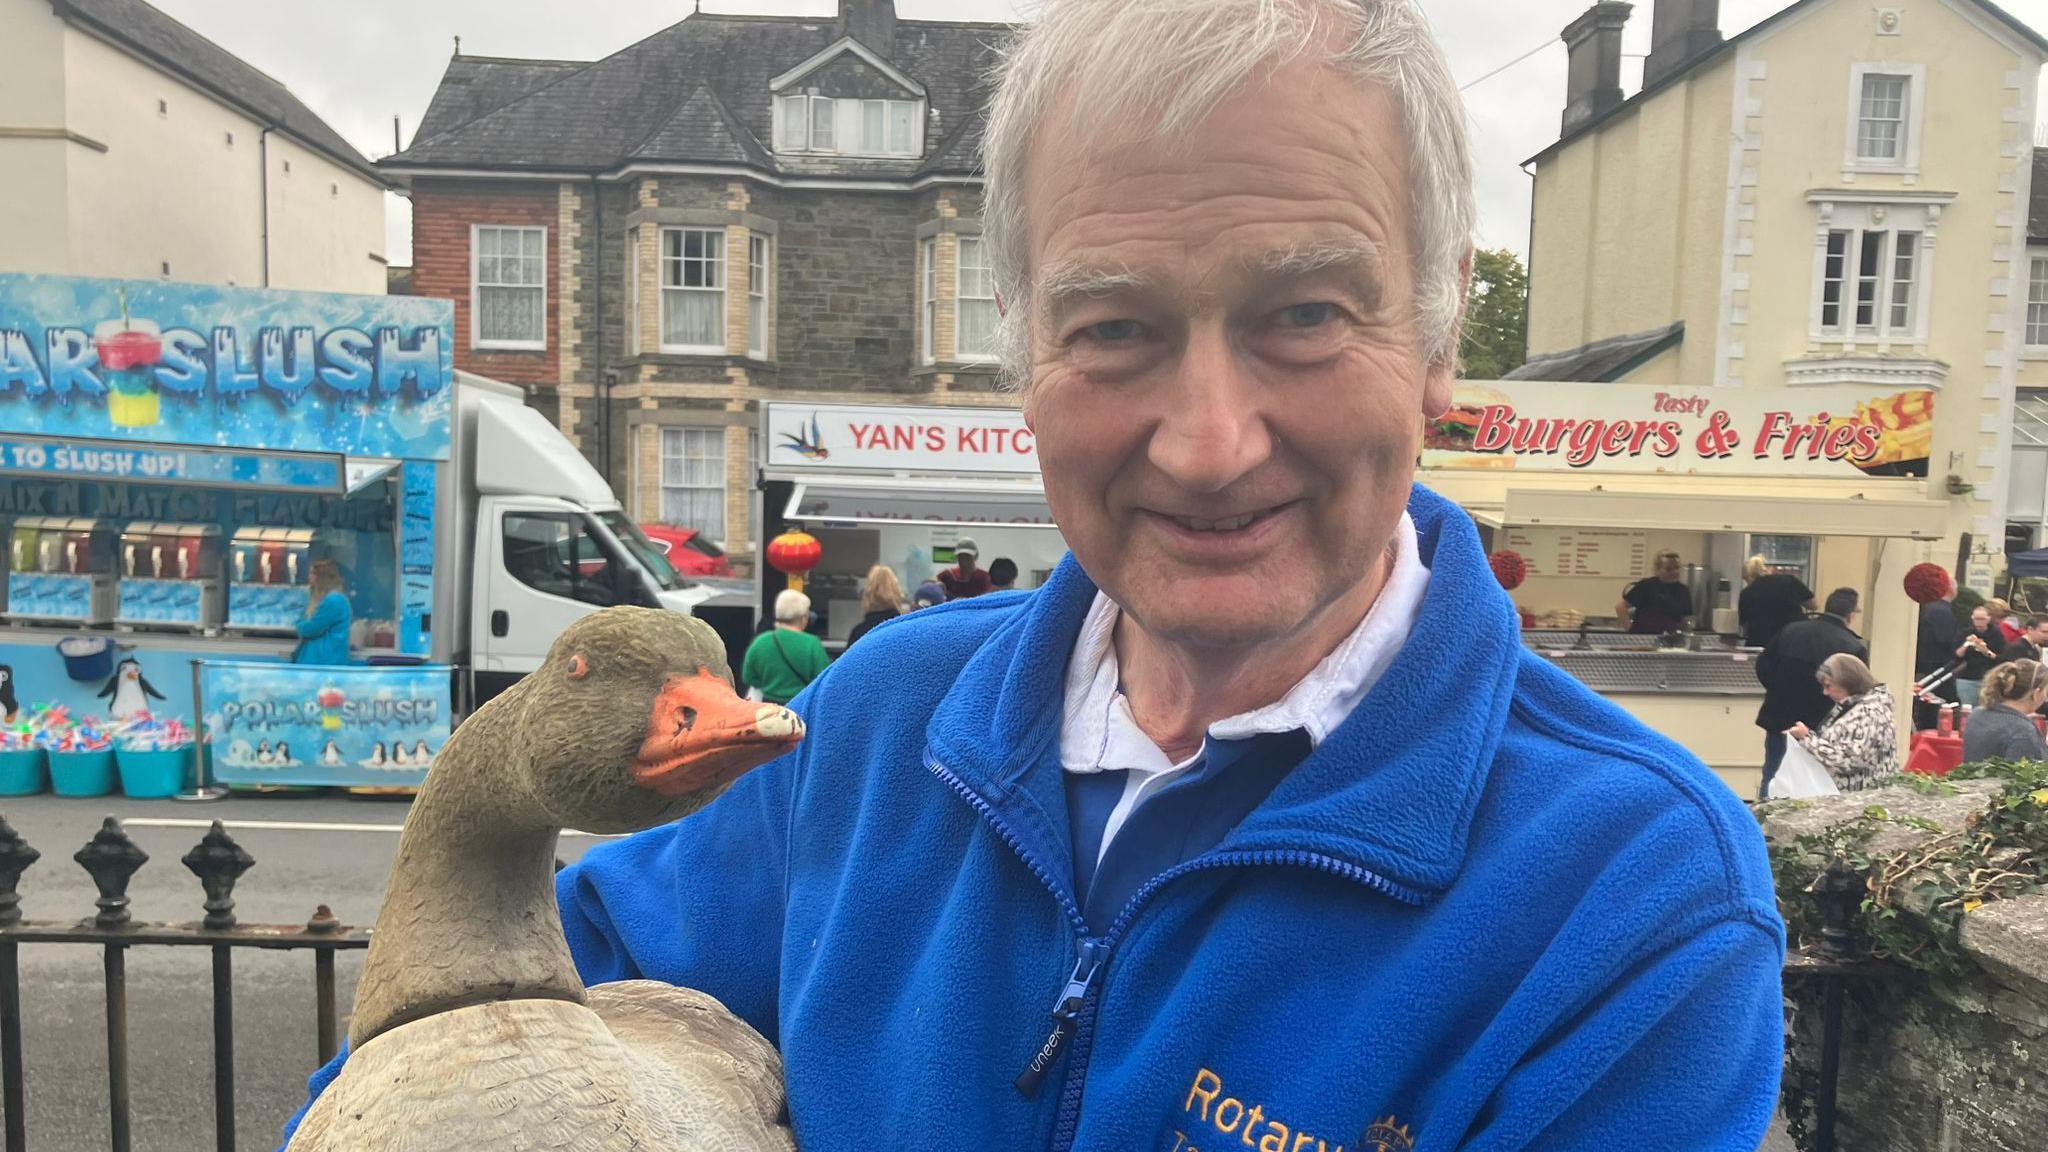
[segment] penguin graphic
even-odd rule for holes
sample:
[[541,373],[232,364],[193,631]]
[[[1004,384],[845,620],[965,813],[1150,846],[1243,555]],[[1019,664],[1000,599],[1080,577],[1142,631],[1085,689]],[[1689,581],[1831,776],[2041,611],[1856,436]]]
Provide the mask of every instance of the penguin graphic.
[[166,700],[165,696],[154,688],[143,674],[139,660],[131,657],[119,661],[113,674],[97,695],[102,699],[111,698],[110,713],[114,719],[124,720],[148,710],[147,699]]
[[13,681],[13,671],[10,665],[0,663],[0,720],[11,724],[18,718],[19,706]]
[[279,767],[294,766],[295,762],[291,758],[287,743],[281,739],[277,746],[274,762]]
[[371,768],[381,768],[386,767],[386,750],[382,741],[374,743],[371,756],[367,761],[363,762],[363,766]]
[[320,756],[320,763],[324,766],[339,766],[344,763],[336,742],[330,737],[325,743]]
[[415,766],[424,767],[431,765],[433,756],[423,739],[417,742],[413,751],[413,762]]
[[255,759],[257,764],[266,766],[274,763],[274,756],[268,741],[263,739],[259,744]]
[[411,761],[410,756],[401,739],[393,742],[390,760],[391,765],[400,767],[409,766]]

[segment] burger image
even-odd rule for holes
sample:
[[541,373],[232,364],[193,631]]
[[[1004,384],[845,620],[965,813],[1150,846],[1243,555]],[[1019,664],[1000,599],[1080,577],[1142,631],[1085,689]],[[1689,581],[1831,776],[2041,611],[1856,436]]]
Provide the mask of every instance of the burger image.
[[1445,414],[1425,424],[1420,465],[1426,468],[1513,468],[1516,460],[1510,453],[1474,451],[1474,440],[1486,407],[1498,405],[1511,406],[1511,401],[1499,389],[1479,383],[1461,381],[1454,385],[1452,403]]

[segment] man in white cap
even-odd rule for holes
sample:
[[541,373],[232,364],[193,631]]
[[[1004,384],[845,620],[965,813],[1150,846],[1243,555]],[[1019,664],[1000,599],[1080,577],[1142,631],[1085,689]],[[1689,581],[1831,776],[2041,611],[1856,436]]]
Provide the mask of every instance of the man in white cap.
[[991,592],[993,586],[988,572],[978,567],[978,546],[972,538],[962,537],[954,545],[956,565],[938,572],[937,579],[945,591],[949,601],[971,598]]

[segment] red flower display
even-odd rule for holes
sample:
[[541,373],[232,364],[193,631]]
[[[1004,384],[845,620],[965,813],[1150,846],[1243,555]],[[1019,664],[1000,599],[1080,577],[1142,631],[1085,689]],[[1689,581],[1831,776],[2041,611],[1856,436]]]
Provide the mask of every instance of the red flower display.
[[1520,554],[1511,550],[1500,550],[1491,554],[1488,559],[1489,566],[1497,580],[1504,589],[1512,591],[1523,583],[1527,575],[1527,563]]
[[1925,604],[1946,598],[1953,587],[1953,582],[1948,572],[1938,564],[1926,562],[1915,565],[1906,573],[1903,583],[1905,592],[1915,603]]

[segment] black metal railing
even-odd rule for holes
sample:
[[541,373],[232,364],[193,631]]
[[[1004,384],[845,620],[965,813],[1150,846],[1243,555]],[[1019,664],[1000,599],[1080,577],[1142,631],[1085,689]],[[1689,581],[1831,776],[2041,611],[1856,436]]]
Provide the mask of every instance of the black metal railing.
[[216,1146],[222,1152],[236,1148],[234,1108],[233,953],[236,948],[311,950],[315,965],[318,1062],[324,1065],[339,1049],[335,952],[368,947],[369,932],[342,926],[323,903],[305,925],[247,925],[236,922],[232,894],[236,881],[254,862],[217,821],[181,862],[198,877],[205,896],[202,921],[177,923],[133,922],[129,910],[128,883],[149,857],[109,815],[93,838],[72,857],[90,874],[99,892],[96,915],[74,922],[21,920],[18,879],[42,856],[0,818],[0,1089],[4,1089],[5,1152],[26,1152],[25,1091],[18,950],[22,943],[96,944],[103,947],[109,1115],[112,1152],[129,1152],[131,1147],[125,951],[134,946],[203,946],[212,949],[213,1062]]
[[1889,966],[1857,948],[1853,925],[1869,885],[1868,875],[1836,859],[1822,871],[1810,889],[1823,918],[1819,947],[1815,952],[1787,951],[1784,978],[1812,978],[1821,981],[1822,1011],[1822,1037],[1812,1132],[1812,1152],[1836,1152],[1837,1093],[1843,1030],[1844,992],[1849,979],[1880,977],[1892,971]]

